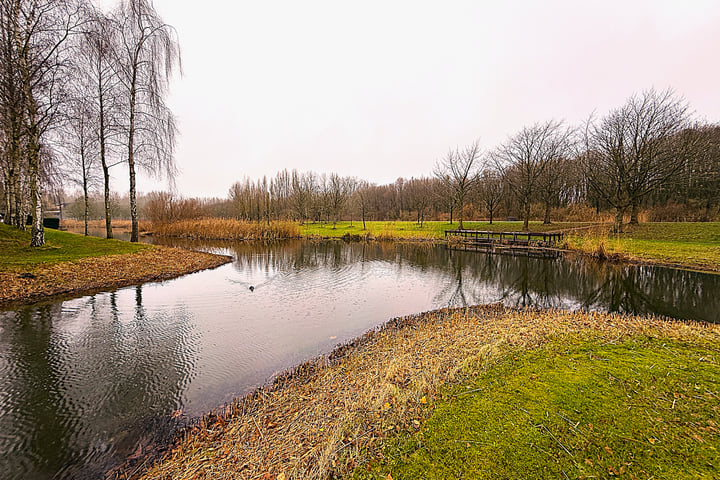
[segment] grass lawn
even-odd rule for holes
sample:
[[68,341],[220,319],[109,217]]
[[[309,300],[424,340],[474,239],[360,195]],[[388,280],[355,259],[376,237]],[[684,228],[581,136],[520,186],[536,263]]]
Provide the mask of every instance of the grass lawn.
[[0,269],[13,270],[40,264],[52,264],[60,262],[77,260],[82,258],[129,253],[133,253],[153,247],[145,244],[134,244],[117,240],[108,240],[49,229],[45,229],[46,245],[42,247],[30,247],[30,231],[20,231],[8,225],[0,224]]
[[601,244],[607,253],[624,255],[639,260],[683,265],[692,268],[720,271],[720,223],[645,223],[635,226],[625,226],[623,233],[613,234],[606,228],[581,233],[568,237],[568,244],[571,248],[587,252],[595,252]]
[[[306,224],[301,227],[303,236],[341,237],[346,234],[362,236],[368,234],[374,237],[383,238],[443,239],[445,230],[451,230],[459,228],[457,222],[451,223],[441,221],[425,222],[422,229],[418,223],[412,221],[406,222],[392,222],[378,221],[366,222],[367,229],[363,231],[362,222],[353,221],[352,225],[348,222],[339,222],[334,230],[332,223],[317,224]],[[523,231],[523,222],[494,222],[492,225],[485,221],[481,222],[473,222],[467,221],[463,223],[465,229],[473,230],[498,231]],[[561,222],[544,225],[540,222],[530,222],[529,227],[530,231],[539,232],[553,231],[587,225],[590,223],[581,223]]]
[[368,466],[356,469],[354,479],[543,478],[720,478],[720,472],[720,346],[716,342],[690,341],[634,336],[617,343],[599,339],[591,334],[574,334],[529,351],[513,350],[494,365],[458,385],[440,390],[431,413],[417,433],[396,435],[386,446],[380,456]]

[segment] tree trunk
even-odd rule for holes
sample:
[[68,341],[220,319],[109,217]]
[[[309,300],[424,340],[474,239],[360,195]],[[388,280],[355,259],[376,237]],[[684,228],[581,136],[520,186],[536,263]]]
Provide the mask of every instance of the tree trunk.
[[530,204],[530,203],[531,202],[528,201],[524,202],[524,214],[523,227],[524,231],[528,231],[529,229]]
[[88,236],[89,207],[88,184],[86,161],[84,146],[84,139],[81,135],[80,144],[80,150],[82,173],[83,188],[84,210],[84,235]]
[[29,187],[32,204],[32,208],[31,247],[39,247],[45,245],[45,240],[43,223],[42,200],[42,194],[39,176],[40,166],[40,158],[39,145],[36,138],[32,138],[33,134],[31,133],[31,139],[29,140],[28,165]]
[[544,221],[543,224],[547,225],[551,224],[550,217],[550,212],[551,208],[549,202],[546,202],[545,207]]
[[363,231],[367,230],[366,229],[365,213],[365,209],[364,204],[361,208],[362,221],[363,225]]
[[458,228],[459,230],[463,230],[463,217],[464,203],[461,199],[458,206],[459,210],[458,217]]
[[84,235],[88,237],[89,208],[89,199],[88,190],[87,179],[85,176],[83,179],[84,209]]
[[25,230],[25,220],[22,206],[22,193],[20,163],[20,147],[18,139],[13,139],[12,149],[10,153],[11,157],[10,179],[11,201],[10,221],[12,225],[21,230]]
[[130,189],[129,193],[130,201],[131,229],[131,242],[139,242],[139,237],[137,211],[136,190],[136,178],[134,158],[134,130],[136,93],[135,88],[136,74],[137,70],[134,70],[130,94],[130,117],[128,137],[128,157],[130,184]]
[[617,233],[621,233],[622,231],[623,218],[624,216],[625,208],[620,207],[616,207],[616,213],[614,221],[613,230],[613,231]]
[[139,242],[139,236],[137,212],[136,185],[136,177],[134,159],[132,148],[133,143],[131,139],[129,142],[130,150],[128,159],[129,167],[130,189],[129,193],[130,201],[131,229],[131,235],[130,242]]
[[630,222],[628,222],[632,225],[636,225],[640,222],[638,221],[639,209],[639,202],[635,201],[634,201],[631,206],[631,215]]
[[449,212],[450,214],[450,218],[449,222],[451,226],[453,223],[453,213],[454,205],[451,205],[450,208]]
[[110,198],[110,190],[109,183],[110,179],[109,172],[109,168],[106,161],[106,153],[105,134],[104,97],[102,87],[102,76],[100,76],[98,85],[99,101],[99,110],[100,132],[99,136],[100,146],[100,158],[103,170],[104,184],[104,200],[105,216],[106,238],[112,239],[113,235],[111,221]]
[[7,223],[9,220],[11,200],[10,199],[10,193],[9,182],[7,178],[6,179],[5,184],[3,189],[4,191],[3,204],[3,208],[5,217],[3,218],[3,222]]
[[40,247],[45,245],[45,240],[43,223],[42,200],[42,191],[40,181],[40,134],[37,122],[37,105],[35,100],[28,80],[26,79],[24,88],[27,117],[27,126],[28,184],[32,208],[31,247]]
[[489,209],[489,224],[492,225],[493,223],[493,209]]

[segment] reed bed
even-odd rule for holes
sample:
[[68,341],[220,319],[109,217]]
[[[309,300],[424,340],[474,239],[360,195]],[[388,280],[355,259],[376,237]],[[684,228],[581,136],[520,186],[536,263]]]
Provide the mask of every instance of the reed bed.
[[[82,231],[84,228],[84,220],[66,219],[62,219],[61,224],[62,229],[73,231]],[[111,223],[114,232],[130,232],[132,225],[130,220],[113,219]],[[105,229],[105,222],[104,218],[99,220],[89,220],[88,223],[89,228],[94,229]],[[149,231],[151,227],[151,223],[145,220],[140,220],[138,223],[138,228],[140,232],[145,232]]]
[[273,384],[205,417],[171,448],[166,457],[154,466],[136,465],[136,471],[126,470],[115,478],[172,479],[314,479],[343,477],[375,456],[381,456],[384,439],[400,432],[417,431],[429,414],[439,387],[448,382],[456,382],[483,370],[517,348],[534,348],[549,339],[589,331],[611,343],[632,335],[658,336],[717,343],[720,339],[719,326],[597,313],[511,309],[495,305],[435,311],[394,320],[348,344],[339,347],[328,356],[313,360],[276,379]]
[[231,219],[204,218],[196,220],[183,220],[170,223],[153,224],[153,234],[160,236],[177,237],[208,240],[227,240],[236,241],[252,240],[271,241],[301,237],[300,227],[296,224],[288,221],[264,222],[253,222]]

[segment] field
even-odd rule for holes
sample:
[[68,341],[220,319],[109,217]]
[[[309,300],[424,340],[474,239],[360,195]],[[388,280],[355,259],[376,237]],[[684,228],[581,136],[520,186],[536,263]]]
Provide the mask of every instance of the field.
[[[427,240],[443,240],[445,230],[453,230],[458,228],[457,222],[452,223],[435,221],[431,222],[425,222],[421,228],[417,222],[392,222],[378,221],[366,222],[366,231],[362,227],[362,222],[339,222],[334,230],[331,223],[310,223],[302,226],[301,231],[304,236],[335,237],[341,237],[345,235],[356,236],[369,236],[378,239],[404,239]],[[465,221],[463,229],[474,230],[497,231],[523,231],[523,222],[495,222],[491,225],[487,222],[477,222]],[[544,232],[561,230],[592,225],[588,223],[570,222],[561,222],[545,225],[540,222],[530,222],[529,230],[533,232]]]
[[21,269],[28,266],[43,264],[51,264],[66,261],[72,261],[84,258],[133,253],[152,247],[141,244],[133,244],[117,240],[109,240],[92,237],[85,237],[81,235],[49,229],[45,229],[46,245],[42,247],[30,247],[30,231],[21,231],[4,224],[0,224],[0,269]]
[[636,261],[658,263],[687,268],[720,272],[720,223],[642,223],[635,226],[624,225],[624,232],[619,234],[611,233],[607,227],[596,228],[568,236],[567,243],[570,248],[588,253],[603,251],[607,254]]
[[356,469],[355,479],[392,479],[499,478],[694,478],[715,478],[719,475],[720,419],[717,396],[720,386],[718,344],[707,344],[641,336],[610,342],[586,333],[555,340],[535,351],[508,351],[500,361],[483,372],[456,385],[441,389],[432,412],[417,433],[402,434],[392,439],[369,468]]

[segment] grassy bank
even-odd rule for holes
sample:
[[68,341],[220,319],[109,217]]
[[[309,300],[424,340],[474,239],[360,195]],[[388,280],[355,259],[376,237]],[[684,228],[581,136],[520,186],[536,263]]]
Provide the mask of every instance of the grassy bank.
[[[329,357],[310,362],[276,380],[273,384],[204,419],[179,442],[161,462],[138,476],[147,479],[233,478],[312,479],[354,476],[363,478],[455,478],[460,468],[487,469],[488,478],[504,475],[489,459],[514,458],[516,451],[533,451],[532,460],[547,454],[541,465],[568,471],[583,455],[606,477],[611,470],[658,473],[668,464],[691,471],[694,463],[717,465],[717,409],[720,331],[716,325],[687,324],[650,319],[599,314],[507,309],[498,305],[431,312],[393,321],[332,353]],[[438,416],[475,427],[485,425],[489,416],[498,416],[494,430],[502,439],[463,436],[459,445],[443,445],[447,429],[435,420]],[[625,427],[630,414],[647,416],[634,432],[619,431],[612,419],[617,414]],[[422,461],[412,463],[431,443],[432,438],[442,451],[429,451]],[[446,453],[456,470],[443,470],[438,463]],[[626,413],[625,394],[641,403]],[[550,401],[538,402],[543,393],[535,384],[554,394]],[[521,424],[524,413],[510,402],[515,399],[529,412]],[[657,442],[658,451],[650,456],[646,451],[656,448],[650,438]],[[587,435],[577,440],[572,436],[576,430]],[[503,403],[488,402],[496,393]],[[639,398],[649,390],[657,397]],[[511,377],[530,378],[524,384]],[[649,403],[660,397],[664,403]],[[523,477],[522,471],[510,476]]]
[[393,479],[500,478],[606,478],[616,476],[626,478],[717,478],[720,474],[720,423],[717,394],[720,390],[719,344],[640,335],[626,337],[610,343],[602,336],[586,333],[553,340],[534,351],[510,349],[491,367],[457,385],[441,389],[432,412],[417,433],[401,434],[391,440],[367,469],[357,469],[355,479],[385,479],[389,473]]
[[73,261],[83,258],[135,253],[151,248],[149,245],[90,237],[49,229],[45,229],[46,245],[42,247],[30,247],[30,231],[21,231],[4,224],[0,224],[0,269],[4,270],[11,269],[18,270],[34,265]]
[[611,233],[608,227],[604,227],[581,232],[567,237],[567,243],[570,248],[586,253],[594,253],[631,261],[664,264],[677,267],[720,272],[720,223],[643,223],[635,226],[626,225],[622,234]]
[[[444,240],[444,231],[458,228],[457,222],[452,223],[435,221],[431,222],[425,222],[421,228],[417,222],[395,222],[373,221],[366,223],[366,230],[362,229],[362,222],[339,222],[334,230],[332,223],[316,224],[306,224],[301,227],[302,236],[312,236],[330,238],[342,237],[346,235],[355,236],[367,236],[377,239],[406,239],[429,240]],[[476,222],[466,221],[463,229],[473,230],[496,231],[523,231],[523,222],[495,222],[491,225],[487,222]],[[570,222],[561,222],[545,225],[540,222],[530,222],[529,230],[535,232],[544,232],[568,229],[592,225],[588,223]]]
[[208,268],[213,268],[231,260],[227,257],[184,250],[89,237],[55,230],[46,230],[46,245],[38,248],[29,248],[30,232],[23,232],[0,223],[0,306],[31,302],[57,295],[77,295],[150,281],[164,280]]

